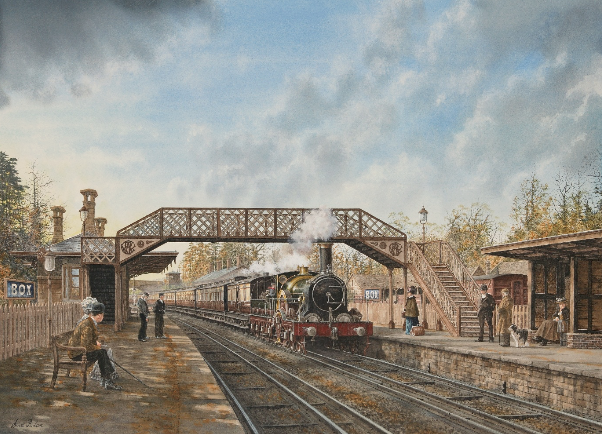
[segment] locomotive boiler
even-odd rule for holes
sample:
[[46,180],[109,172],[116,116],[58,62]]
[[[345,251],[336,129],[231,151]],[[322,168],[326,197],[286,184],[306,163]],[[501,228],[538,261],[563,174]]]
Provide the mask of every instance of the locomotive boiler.
[[320,243],[320,272],[311,274],[305,267],[301,267],[300,272],[288,278],[281,276],[279,289],[274,300],[274,308],[263,312],[259,309],[252,312],[250,320],[250,331],[257,336],[267,337],[299,351],[305,351],[306,337],[312,342],[321,342],[330,346],[343,348],[353,352],[367,350],[368,338],[372,333],[372,323],[363,321],[361,313],[355,309],[348,311],[347,304],[347,290],[345,282],[332,272],[332,243]]

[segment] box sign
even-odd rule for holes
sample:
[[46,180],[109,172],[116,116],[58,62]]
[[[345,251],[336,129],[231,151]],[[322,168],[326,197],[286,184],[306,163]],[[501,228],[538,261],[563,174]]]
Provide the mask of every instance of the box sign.
[[9,279],[5,279],[5,284],[4,288],[7,299],[35,299],[35,285],[33,282],[25,281],[21,281]]
[[378,289],[366,289],[365,292],[365,299],[368,300],[379,300],[380,298],[380,290]]

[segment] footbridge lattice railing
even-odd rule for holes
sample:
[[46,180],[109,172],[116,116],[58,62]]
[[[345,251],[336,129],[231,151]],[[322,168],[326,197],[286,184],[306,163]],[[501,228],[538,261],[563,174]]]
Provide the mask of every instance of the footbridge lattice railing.
[[[151,250],[166,242],[179,241],[193,242],[197,241],[214,242],[234,241],[243,242],[288,242],[295,231],[299,229],[308,215],[318,210],[306,208],[161,208],[118,231],[115,238],[82,237],[82,261],[86,263],[103,263],[118,262],[122,263]],[[329,241],[346,243],[353,246],[361,244],[362,252],[389,267],[397,267],[404,266],[406,261],[406,234],[383,221],[360,209],[329,209],[336,221],[336,228]]]

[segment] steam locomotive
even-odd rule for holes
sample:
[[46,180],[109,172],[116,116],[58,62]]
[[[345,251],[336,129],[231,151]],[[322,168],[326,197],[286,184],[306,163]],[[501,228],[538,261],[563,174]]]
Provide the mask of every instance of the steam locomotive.
[[362,321],[362,314],[356,309],[347,310],[347,288],[345,282],[332,272],[332,243],[320,243],[320,272],[310,272],[303,266],[298,271],[279,274],[246,277],[224,269],[222,275],[207,283],[198,282],[194,288],[184,288],[166,292],[165,301],[168,309],[186,313],[233,326],[260,338],[272,341],[296,351],[305,352],[307,343],[321,344],[354,352],[366,352],[373,329],[372,322]]

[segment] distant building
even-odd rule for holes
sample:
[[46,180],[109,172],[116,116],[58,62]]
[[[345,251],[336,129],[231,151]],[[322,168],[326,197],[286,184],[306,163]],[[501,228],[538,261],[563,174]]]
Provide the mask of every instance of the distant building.
[[[518,261],[502,262],[495,267],[487,274],[473,275],[473,279],[479,284],[483,284],[487,285],[490,293],[494,296],[495,300],[499,303],[502,298],[501,291],[505,288],[509,289],[515,305],[528,305],[528,261],[524,260]],[[482,272],[482,269],[478,268],[477,272]]]

